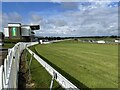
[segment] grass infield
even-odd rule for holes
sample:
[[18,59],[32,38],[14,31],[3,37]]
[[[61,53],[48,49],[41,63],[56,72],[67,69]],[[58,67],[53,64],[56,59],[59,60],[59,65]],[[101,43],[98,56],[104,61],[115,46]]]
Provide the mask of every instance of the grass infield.
[[118,86],[118,45],[100,44],[84,43],[72,40],[70,41],[66,41],[55,43],[44,45],[39,45],[35,46],[35,49],[38,54],[45,60],[61,73],[68,79],[72,81],[71,82],[75,84],[79,87],[80,86],[84,87],[86,86],[89,88],[117,88]]

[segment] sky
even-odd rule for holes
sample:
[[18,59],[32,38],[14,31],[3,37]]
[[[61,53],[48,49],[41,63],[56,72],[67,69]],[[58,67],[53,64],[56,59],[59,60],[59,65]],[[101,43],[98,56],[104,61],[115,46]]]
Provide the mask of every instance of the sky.
[[37,24],[39,24],[41,28],[37,31],[35,31],[35,35],[38,36],[59,36],[68,37],[66,36],[72,37],[91,36],[99,36],[114,35],[118,35],[118,9],[119,5],[118,2],[114,2],[110,0],[105,1],[103,2],[99,1],[99,2],[94,1],[90,2],[89,0],[86,2],[54,2],[56,1],[52,2],[2,2],[2,14],[0,14],[0,17],[2,17],[2,27],[6,27],[7,25],[7,23],[19,23],[19,22],[26,25]]

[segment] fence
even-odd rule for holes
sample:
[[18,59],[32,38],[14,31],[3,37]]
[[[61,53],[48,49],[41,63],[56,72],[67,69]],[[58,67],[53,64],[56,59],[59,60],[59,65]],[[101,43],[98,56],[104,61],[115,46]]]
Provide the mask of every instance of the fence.
[[9,49],[8,48],[8,53],[7,57],[4,61],[4,65],[1,65],[0,68],[0,90],[2,90],[4,88],[8,89],[9,88],[17,88],[18,84],[18,78],[19,64],[20,57],[22,52],[25,48],[33,45],[38,44],[38,42],[26,43],[25,43],[19,42],[21,43],[17,43],[13,48]]
[[[19,62],[22,51],[26,48],[29,52],[31,54],[32,54],[35,59],[46,69],[53,78],[54,79],[60,84],[63,88],[73,90],[71,89],[76,90],[74,89],[79,90],[79,89],[68,80],[64,77],[57,71],[48,64],[37,55],[29,49],[27,47],[37,44],[38,44],[38,42],[26,43],[19,42],[21,43],[17,43],[13,48],[8,50],[8,54],[6,59],[4,61],[4,65],[1,65],[0,68],[0,90],[2,90],[4,88],[8,89],[9,88],[17,88],[18,84],[18,76],[19,66]],[[52,84],[51,85],[52,87]]]
[[68,80],[57,71],[48,64],[37,55],[29,49],[27,47],[28,52],[32,55],[33,55],[34,58],[45,68],[52,77],[54,77],[54,78],[63,88],[73,90],[71,89],[76,90],[80,90]]

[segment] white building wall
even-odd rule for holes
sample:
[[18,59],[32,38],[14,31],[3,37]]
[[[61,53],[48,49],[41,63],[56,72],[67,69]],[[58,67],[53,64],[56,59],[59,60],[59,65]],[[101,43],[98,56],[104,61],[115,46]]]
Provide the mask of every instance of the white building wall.
[[30,26],[22,26],[21,28],[22,36],[30,36],[31,35],[31,31]]
[[115,40],[116,43],[120,43],[120,40]]
[[98,41],[96,42],[102,44],[106,42],[103,40],[99,40],[101,41]]
[[8,28],[4,28],[4,33],[5,37],[9,37],[9,29]]

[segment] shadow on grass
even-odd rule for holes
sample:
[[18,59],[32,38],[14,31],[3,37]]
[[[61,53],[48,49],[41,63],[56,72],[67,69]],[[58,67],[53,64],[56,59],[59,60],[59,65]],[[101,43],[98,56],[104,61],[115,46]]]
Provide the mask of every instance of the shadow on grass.
[[31,69],[30,70],[31,72],[38,69],[38,70],[43,66],[37,66]]
[[28,73],[26,69],[25,63],[24,59],[25,61],[24,54],[25,51],[24,50],[20,57],[20,62],[19,67],[20,65],[18,75],[18,90],[21,90],[22,87],[22,90],[24,90],[26,87],[27,79]]
[[[44,70],[44,67],[43,67],[33,58],[30,68],[31,75],[29,77],[29,71],[26,65],[27,63],[27,61],[25,59],[25,55],[26,51],[24,50],[23,54],[22,52],[20,59],[21,57],[19,71],[18,76],[19,74],[18,83],[18,90],[34,89],[37,90],[37,89],[42,90],[50,90],[49,86],[50,86],[51,79],[52,79],[50,75],[48,74],[46,70]],[[55,83],[55,87],[52,88],[52,90],[64,90],[58,83],[57,86],[55,81],[54,85]],[[27,58],[28,60],[28,58],[30,59],[29,55]]]

